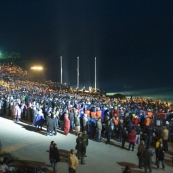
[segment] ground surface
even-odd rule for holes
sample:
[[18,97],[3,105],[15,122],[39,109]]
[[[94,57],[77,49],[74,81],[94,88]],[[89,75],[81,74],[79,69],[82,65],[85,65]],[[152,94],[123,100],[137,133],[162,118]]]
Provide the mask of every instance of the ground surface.
[[[68,171],[67,157],[70,149],[74,149],[76,144],[76,137],[74,134],[70,134],[66,137],[63,133],[59,132],[57,136],[45,136],[45,130],[39,132],[33,127],[25,123],[16,124],[10,119],[0,117],[0,141],[2,141],[3,147],[1,152],[9,153],[15,157],[25,164],[32,165],[47,165],[51,171],[51,168],[49,162],[49,154],[47,151],[49,148],[50,143],[53,139],[57,143],[60,153],[61,157],[61,161],[58,165],[58,173],[67,173]],[[77,173],[121,173],[126,165],[129,165],[131,168],[131,173],[142,173],[145,171],[138,168],[138,159],[136,155],[137,151],[137,145],[134,152],[121,149],[120,145],[117,141],[113,140],[111,145],[106,145],[103,138],[103,142],[99,143],[93,140],[89,140],[89,145],[87,148],[87,156],[85,159],[85,165],[80,165],[77,169]],[[159,172],[160,173],[164,172],[169,173],[173,173],[173,168],[172,159],[170,154],[166,153],[165,159],[166,167],[165,171],[161,170],[157,171],[155,164],[152,165],[153,173]],[[155,154],[153,157],[153,162],[155,159]],[[126,149],[128,144],[126,143]]]

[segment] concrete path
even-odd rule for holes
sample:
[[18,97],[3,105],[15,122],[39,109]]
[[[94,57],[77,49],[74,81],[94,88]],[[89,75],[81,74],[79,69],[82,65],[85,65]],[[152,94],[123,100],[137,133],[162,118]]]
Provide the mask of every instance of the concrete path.
[[[60,151],[61,158],[62,162],[58,163],[58,173],[67,173],[68,171],[67,156],[70,149],[74,149],[76,144],[76,136],[72,134],[66,136],[59,132],[57,136],[45,136],[45,131],[38,132],[35,128],[27,124],[23,123],[16,124],[12,120],[0,117],[0,141],[2,141],[3,147],[3,151],[11,154],[15,156],[21,160],[40,162],[46,165],[49,165],[49,154],[47,151],[52,140],[56,142]],[[138,169],[138,159],[136,155],[137,151],[136,147],[134,152],[125,150],[126,149],[121,149],[120,144],[113,139],[111,145],[106,145],[104,142],[105,139],[100,143],[89,139],[89,145],[87,148],[87,156],[85,159],[86,164],[80,165],[77,169],[77,173],[121,173],[126,165],[129,165],[131,168],[131,173],[143,173],[145,169]],[[161,172],[172,173],[173,171],[173,167],[171,155],[167,154],[165,157],[166,167],[164,172],[162,169],[157,170],[155,165],[152,166],[153,170],[152,173],[157,173],[155,172],[163,173]],[[155,154],[153,157],[153,162],[155,159]],[[127,148],[128,143],[126,143]]]

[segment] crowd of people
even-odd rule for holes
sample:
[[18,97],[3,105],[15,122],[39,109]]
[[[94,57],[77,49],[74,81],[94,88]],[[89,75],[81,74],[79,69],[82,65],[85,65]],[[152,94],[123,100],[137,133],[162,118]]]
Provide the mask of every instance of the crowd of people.
[[[172,104],[158,100],[147,99],[143,98],[124,98],[124,99],[104,97],[100,95],[93,96],[92,94],[87,96],[69,93],[67,92],[62,93],[52,90],[50,93],[50,88],[45,84],[29,81],[13,80],[10,82],[6,82],[1,78],[0,85],[0,116],[10,116],[14,117],[14,122],[25,121],[38,128],[38,130],[42,130],[43,125],[47,127],[46,136],[50,135],[52,136],[57,135],[57,130],[61,129],[66,136],[70,132],[77,134],[76,145],[77,155],[81,160],[81,164],[84,164],[84,158],[86,155],[86,148],[88,144],[88,136],[91,140],[96,138],[96,142],[102,142],[102,137],[106,137],[106,144],[110,143],[111,138],[116,139],[121,145],[123,149],[127,140],[129,143],[128,150],[132,149],[134,152],[134,146],[139,145],[138,149],[139,169],[143,166],[151,171],[151,165],[148,164],[149,159],[143,159],[152,155],[149,149],[153,141],[153,137],[158,138],[161,142],[156,149],[156,153],[157,168],[159,168],[159,162],[162,161],[162,168],[165,169],[164,158],[164,152],[168,151],[168,143],[169,135],[168,120],[165,125],[161,125],[158,132],[154,132],[155,121],[153,118],[155,113],[165,114],[165,117],[169,118],[173,111],[173,104]],[[70,158],[73,158],[74,150],[70,150]],[[53,164],[54,170],[56,172],[56,164]],[[56,151],[56,143],[52,146]],[[71,171],[72,172],[71,168],[68,169]]]

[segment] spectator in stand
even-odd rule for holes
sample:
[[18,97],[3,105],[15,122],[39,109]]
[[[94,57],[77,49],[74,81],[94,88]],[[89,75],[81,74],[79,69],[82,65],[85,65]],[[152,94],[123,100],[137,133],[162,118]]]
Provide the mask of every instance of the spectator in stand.
[[134,129],[134,123],[133,125],[132,121],[130,121],[127,126],[127,130],[129,134],[130,133],[132,129],[133,127]]
[[146,115],[145,117],[144,124],[146,126],[150,126],[151,122],[151,121],[150,117]]
[[132,123],[133,123],[135,127],[140,123],[140,119],[136,114],[132,114]]
[[130,132],[131,133],[128,133],[129,147],[128,152],[130,149],[132,144],[132,151],[134,151],[134,147],[136,140],[136,134],[133,126],[132,129]]
[[141,109],[138,115],[140,119],[140,125],[143,130],[144,127],[144,122],[145,118],[144,120],[144,114],[142,110]]

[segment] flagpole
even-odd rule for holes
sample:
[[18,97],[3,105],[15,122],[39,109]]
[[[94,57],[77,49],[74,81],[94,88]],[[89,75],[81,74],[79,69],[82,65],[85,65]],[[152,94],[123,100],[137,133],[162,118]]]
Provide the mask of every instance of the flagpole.
[[96,91],[96,56],[95,58],[95,93]]
[[62,56],[60,56],[60,67],[61,73],[60,71],[61,75],[61,85],[62,83]]
[[79,57],[77,57],[77,89],[79,89]]

